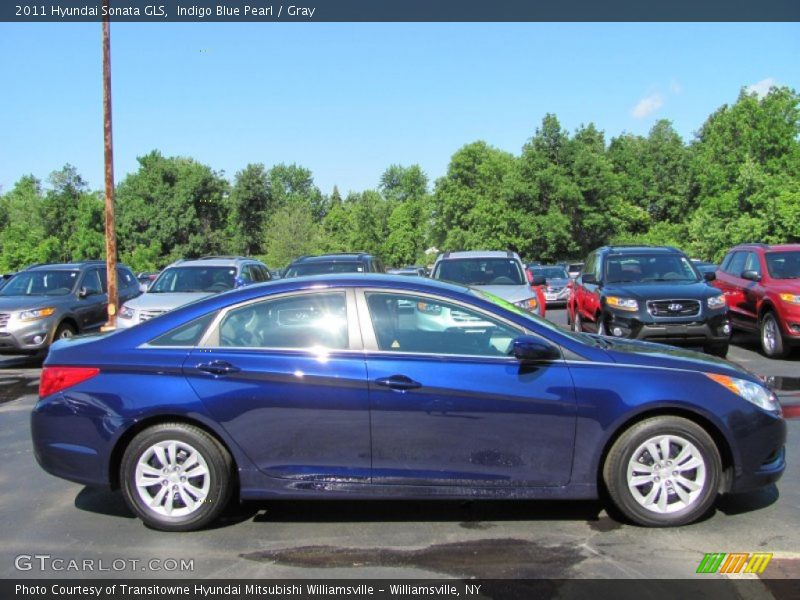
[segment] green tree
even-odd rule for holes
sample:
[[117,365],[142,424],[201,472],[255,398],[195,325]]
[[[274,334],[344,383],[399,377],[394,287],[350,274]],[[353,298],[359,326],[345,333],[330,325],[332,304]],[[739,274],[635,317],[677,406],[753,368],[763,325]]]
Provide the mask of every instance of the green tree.
[[263,164],[248,164],[243,170],[236,173],[229,200],[230,214],[231,242],[234,252],[248,256],[254,256],[262,253],[264,248],[263,232],[266,225],[267,216],[272,213],[272,196],[269,175]]
[[[228,182],[209,167],[184,157],[164,157],[157,150],[138,159],[140,166],[138,171],[129,175],[119,184],[116,195],[118,242],[122,258],[136,269],[146,266],[134,261],[159,253],[164,264],[180,258],[189,258],[224,252],[230,248],[226,237],[227,205],[226,198]],[[140,248],[152,248],[143,254]],[[148,266],[152,264],[148,258]]]
[[265,242],[267,248],[266,261],[269,266],[283,268],[298,256],[317,253],[319,245],[318,232],[319,226],[315,220],[312,208],[309,203],[301,201],[287,203],[276,210],[269,220],[268,232]]

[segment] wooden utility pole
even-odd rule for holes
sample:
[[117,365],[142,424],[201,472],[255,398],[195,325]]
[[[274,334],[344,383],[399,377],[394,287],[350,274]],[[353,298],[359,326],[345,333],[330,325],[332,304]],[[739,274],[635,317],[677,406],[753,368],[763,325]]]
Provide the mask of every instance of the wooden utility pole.
[[[104,138],[105,182],[105,230],[108,303],[107,307],[108,319],[104,329],[116,329],[118,300],[117,263],[114,211],[114,186],[113,161],[111,90],[110,39],[110,26],[109,17],[105,16],[102,23],[103,75]],[[109,0],[103,0],[104,7],[108,8]]]

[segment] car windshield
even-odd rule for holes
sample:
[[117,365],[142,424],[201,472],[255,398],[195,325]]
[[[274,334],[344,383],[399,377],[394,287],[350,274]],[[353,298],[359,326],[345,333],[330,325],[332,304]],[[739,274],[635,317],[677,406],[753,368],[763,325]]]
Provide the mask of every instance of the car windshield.
[[770,276],[776,279],[793,279],[800,278],[800,251],[788,251],[786,252],[771,252],[765,254],[767,266]]
[[567,279],[568,275],[566,271],[563,267],[537,267],[533,268],[533,275],[540,275],[547,279]]
[[214,293],[229,290],[235,287],[236,268],[223,266],[208,267],[204,266],[190,267],[175,266],[165,269],[148,291],[148,293]]
[[514,259],[504,258],[470,258],[468,259],[449,259],[440,261],[436,268],[433,278],[465,285],[525,285],[527,282],[518,261]]
[[698,282],[701,278],[689,260],[679,254],[625,254],[609,256],[606,262],[606,283],[648,282]]
[[335,273],[363,273],[365,270],[363,263],[355,261],[314,261],[316,262],[301,263],[290,266],[285,273],[284,278]]
[[18,273],[0,290],[0,296],[61,296],[69,294],[74,288],[79,276],[79,271],[63,270],[38,270]]

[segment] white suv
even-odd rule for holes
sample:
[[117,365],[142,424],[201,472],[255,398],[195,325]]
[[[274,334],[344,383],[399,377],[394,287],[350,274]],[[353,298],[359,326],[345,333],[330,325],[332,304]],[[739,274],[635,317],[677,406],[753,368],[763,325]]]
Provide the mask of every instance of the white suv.
[[180,260],[165,268],[144,294],[124,304],[120,310],[117,323],[120,328],[130,327],[188,303],[210,295],[254,283],[268,281],[272,278],[265,264],[258,261],[242,257],[220,256],[211,256],[198,259]]
[[[531,287],[531,280],[518,254],[510,251],[462,251],[460,252],[446,252],[438,256],[432,271],[431,278],[460,284],[488,292],[532,313],[538,315],[543,314],[537,292]],[[447,319],[452,321],[449,326],[463,328],[466,324],[456,315],[448,315]],[[445,317],[440,315],[430,315],[439,327]],[[418,307],[419,317],[428,314]]]

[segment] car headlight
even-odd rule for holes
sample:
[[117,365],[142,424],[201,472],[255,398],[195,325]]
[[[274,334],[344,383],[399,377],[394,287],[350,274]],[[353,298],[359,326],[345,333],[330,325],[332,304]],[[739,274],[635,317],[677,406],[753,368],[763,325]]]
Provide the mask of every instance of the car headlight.
[[527,299],[520,301],[514,303],[514,305],[525,310],[529,311],[534,312],[538,310],[538,302],[535,296]]
[[746,380],[718,374],[704,373],[707,377],[748,401],[762,409],[779,414],[781,413],[781,407],[776,396],[772,392],[762,385]]
[[800,295],[793,294],[789,293],[782,293],[779,295],[782,301],[792,304],[800,305]]
[[608,305],[614,308],[627,311],[638,311],[639,307],[638,303],[635,299],[613,296],[608,296],[606,299]]
[[119,313],[119,317],[125,319],[130,319],[134,318],[135,313],[135,309],[132,308],[124,304]]
[[20,321],[31,321],[40,319],[48,317],[55,313],[56,309],[53,307],[47,307],[45,308],[22,311],[18,317]]
[[716,296],[710,297],[707,300],[707,304],[708,308],[713,309],[718,309],[723,307],[726,305],[725,296],[721,294]]

